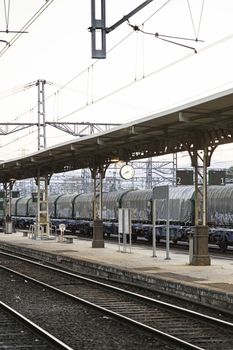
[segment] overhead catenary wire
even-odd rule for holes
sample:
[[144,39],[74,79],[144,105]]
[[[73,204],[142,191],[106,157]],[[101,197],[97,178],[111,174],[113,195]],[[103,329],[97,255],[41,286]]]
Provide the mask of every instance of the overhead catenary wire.
[[202,3],[201,12],[199,20],[198,28],[197,33],[197,37],[199,37],[199,36],[201,25],[203,15],[204,7],[205,0],[203,0]]
[[[53,2],[55,0],[46,0],[46,1],[39,9],[23,26],[19,31],[16,31],[16,33],[13,37],[0,52],[0,58],[21,36],[37,19]],[[8,14],[10,6],[8,6],[8,11],[4,11],[8,13],[6,13],[7,22],[5,23],[9,24],[9,21]],[[9,28],[8,31],[9,33]]]
[[193,28],[194,33],[196,40],[196,42],[199,36],[201,24],[203,13],[204,5],[204,1],[206,0],[202,0],[202,4],[200,14],[198,25],[197,31],[194,23],[194,21],[193,16],[190,4],[190,2],[191,1],[187,0],[187,2],[189,10],[190,15]]
[[[129,87],[136,82],[134,81],[127,84],[97,99],[92,101],[94,103],[98,102],[125,89]],[[158,72],[162,70],[172,66],[190,57],[192,57],[191,55],[187,55],[175,61],[174,61],[168,65],[150,73],[143,77],[143,79],[157,73]],[[65,115],[60,117],[59,120],[66,118],[68,116],[78,112],[79,111],[87,107],[87,105],[85,105]],[[86,69],[77,75],[64,85],[63,85],[59,88],[61,89],[67,86],[72,81],[85,72],[86,72]],[[109,52],[113,50],[116,47],[122,42],[128,38],[133,33],[130,33],[123,39],[112,48],[107,52]],[[91,67],[99,61],[97,60],[89,67]],[[224,39],[221,39],[216,45],[222,41]],[[54,96],[54,94],[50,95],[46,99],[52,96]],[[165,3],[172,1],[170,0]],[[142,22],[145,23],[146,21]],[[192,40],[194,39],[189,39]]]
[[[128,88],[134,84],[142,80],[160,72],[173,66],[183,61],[192,57],[192,54],[188,54],[156,70],[149,73],[141,78],[137,79],[136,81],[134,80],[125,85],[120,87],[109,93],[104,95],[99,98],[92,101],[92,103],[97,103],[111,96]],[[72,82],[90,69],[90,66],[93,70],[94,65],[100,60],[96,60],[94,63],[83,70],[65,84],[61,86],[59,90],[60,90],[66,87]],[[232,35],[222,38],[219,40],[199,50],[199,53],[203,52],[215,46],[220,44],[225,41],[233,38],[233,33]],[[66,118],[74,114],[79,112],[84,109],[91,105],[89,103],[74,110],[60,117],[58,120],[61,120]],[[130,36],[131,36],[133,32],[129,33],[125,38],[120,41],[112,48],[107,52],[111,51],[119,45]],[[46,100],[55,95],[53,94],[52,94],[48,96],[47,95]],[[168,0],[166,4],[171,1],[172,0]],[[142,23],[144,23],[148,20],[146,20]],[[23,114],[23,115],[28,112],[28,111]],[[196,40],[194,39],[189,39],[192,40]],[[33,107],[36,108],[36,105]],[[161,6],[160,9],[162,8]]]
[[191,9],[189,0],[187,0],[187,2],[188,6],[191,19],[192,24],[195,37],[196,38],[197,38],[197,34],[196,29],[194,23],[194,21]]
[[[13,95],[23,91],[27,90],[32,87],[36,86],[37,82],[38,81],[35,81],[19,86],[19,89],[15,88],[15,92],[13,87],[13,91],[12,92],[10,88],[8,93],[8,90],[1,92],[0,91],[0,95],[2,94],[6,94]],[[17,116],[12,118],[10,121],[13,122],[21,118],[27,114],[28,113],[32,114],[31,113],[34,109],[38,107],[38,104],[33,105],[35,106],[29,108],[29,109]],[[53,85],[58,87],[59,85],[46,80],[46,83],[50,85]],[[5,95],[3,98],[6,97]],[[1,96],[0,98],[1,100]]]
[[6,27],[6,31],[7,33],[9,29],[9,25],[10,9],[10,0],[8,0],[8,7],[6,4],[6,0],[4,0],[4,7],[5,17]]
[[[66,87],[75,80],[87,71],[89,75],[90,67],[92,67],[92,70],[96,64],[99,63],[99,60],[95,60],[92,64],[86,68],[81,72],[74,77],[61,87],[60,89],[64,89]],[[143,21],[142,25],[144,26],[145,23],[149,21],[152,17],[160,11],[173,0],[168,0],[163,4],[155,11]],[[131,32],[122,39],[110,49],[106,52],[109,54],[109,53],[114,50],[126,40],[134,33],[132,32]],[[75,113],[75,111],[77,112],[83,109],[83,107],[80,108],[82,109],[78,109],[71,113],[70,113],[64,117],[60,118],[63,119],[66,117]],[[102,98],[96,100],[92,99],[92,103],[102,100]],[[111,93],[104,96],[108,97],[112,95],[112,93]],[[162,37],[159,39],[162,40],[166,41],[168,39],[162,39]],[[195,51],[196,53],[196,49],[195,48],[191,48]],[[144,73],[143,71],[143,78],[145,78]],[[46,98],[49,98],[53,95],[51,95]],[[89,106],[89,103],[87,103],[86,106]],[[184,46],[181,44],[176,44],[182,46]],[[127,85],[126,84],[127,87],[131,85],[131,84]],[[136,82],[139,79],[135,79]],[[116,91],[118,92],[119,90],[117,89]],[[176,37],[177,39],[179,38],[177,37]]]
[[[158,11],[156,11],[143,22],[141,26],[143,27],[143,29],[140,29],[140,26],[132,25],[130,24],[128,19],[128,24],[136,31],[141,31],[142,33],[155,36],[158,39],[180,46],[188,48],[194,50],[195,53],[197,53],[196,49],[187,45],[172,41],[171,39],[186,40],[199,42],[202,41],[203,43],[203,40],[198,39],[200,30],[201,22],[203,14],[204,4],[204,0],[202,0],[202,4],[200,17],[198,27],[198,31],[196,31],[195,27],[192,13],[189,0],[187,0],[188,5],[191,19],[193,27],[195,39],[168,35],[163,35],[156,32],[157,33],[152,33],[144,31],[144,25],[147,21],[153,17]],[[164,6],[170,2],[170,0],[169,0],[158,9],[161,10]]]
[[[60,90],[64,89],[66,87],[70,84],[75,80],[81,76],[89,71],[89,70],[94,68],[94,66],[100,62],[100,60],[96,59],[92,64],[85,68],[80,72],[60,87]],[[125,37],[120,40],[112,47],[107,51],[107,54],[111,53],[113,51],[125,41],[134,34],[133,33],[133,32],[129,33],[125,36]],[[164,4],[159,7],[155,12],[148,17],[147,18],[147,19],[143,21],[143,25],[145,23],[161,10],[169,3],[173,0],[167,0]],[[52,94],[48,97],[48,98],[52,96]]]
[[[93,81],[93,74],[94,66],[99,63],[99,60],[95,60],[92,64],[85,68],[64,84],[63,85],[59,85],[59,89],[56,91],[61,91],[69,85],[74,81],[79,78],[84,74],[90,75],[90,72],[92,72],[92,78],[91,78]],[[130,32],[123,38],[119,41],[111,48],[107,51],[108,54],[112,52],[113,51],[125,41],[134,34],[132,33],[134,32]],[[169,3],[173,0],[168,0],[162,5],[146,19],[143,23],[145,23],[150,19],[162,9]],[[92,96],[91,101],[92,104],[96,102],[93,98],[93,87],[92,85],[92,90],[90,94],[90,82],[91,81],[87,82],[87,88],[88,94]],[[20,118],[26,114],[31,110],[31,108],[19,116],[14,118],[13,120],[17,119],[15,118]],[[44,99],[47,100],[55,96],[53,92]],[[90,102],[85,104],[86,107],[90,105]],[[37,105],[34,105],[33,108],[37,108]],[[60,118],[58,120],[66,118],[64,117]],[[54,1],[52,0],[47,0],[52,2]],[[1,56],[1,50],[0,52],[0,58]],[[74,114],[72,113],[67,116]]]
[[138,31],[143,33],[144,34],[153,36],[158,39],[174,44],[180,46],[194,50],[195,53],[197,53],[196,49],[193,47],[170,40],[167,38],[175,38],[179,40],[185,40],[196,41],[200,41],[196,39],[195,39],[179,37],[172,36],[166,35],[160,35],[158,32],[154,33],[145,31],[141,29],[140,28],[139,26],[130,24],[129,20],[128,23],[128,25],[133,28],[134,31]]
[[30,83],[32,82],[29,83],[20,85],[3,91],[0,91],[0,100],[5,98],[22,92],[28,89],[29,89],[34,86],[34,83]]
[[[144,24],[147,22],[148,18],[147,20],[143,22],[143,29],[140,29],[140,26],[130,24],[129,20],[127,21],[129,26],[133,28],[135,32],[136,31],[139,31],[143,33],[143,34],[152,35],[156,38],[169,43],[184,47],[190,49],[194,50],[195,54],[197,52],[195,48],[185,44],[171,40],[172,39],[183,40],[194,41],[198,42],[203,40],[198,39],[199,33],[200,31],[201,21],[203,13],[204,4],[204,0],[202,1],[202,5],[200,17],[198,27],[198,33],[195,28],[195,27],[192,13],[189,0],[187,0],[188,8],[189,6],[189,11],[193,28],[195,37],[194,39],[185,37],[166,35],[159,34],[158,32],[152,33],[153,32],[148,32],[144,30]],[[150,18],[157,12],[154,13],[154,14],[149,17]],[[166,4],[170,1],[168,0]]]
[[161,10],[169,3],[173,0],[168,0],[162,5],[154,12],[148,17],[147,18],[142,24],[143,25],[147,22],[156,14]]
[[[191,57],[193,57],[188,54],[172,62],[167,65],[149,73],[147,75],[143,76],[143,79],[151,76],[163,70],[173,66],[182,61]],[[134,83],[137,81],[134,81],[127,84],[93,101],[93,103],[96,103],[117,93],[129,87]],[[66,87],[72,82],[90,69],[90,66],[93,70],[94,65],[100,61],[98,60],[97,59],[94,63],[83,70],[65,84],[61,85],[59,89],[60,90],[64,89]],[[214,46],[219,44],[224,41],[232,38],[232,35],[227,37],[223,38],[216,42],[206,47],[201,49],[201,51],[206,50]],[[90,105],[89,104],[85,104],[87,105],[80,107],[69,113],[59,118],[59,120],[63,119],[71,115],[80,111],[86,107]],[[130,32],[126,37],[122,39],[107,52],[111,52],[113,50],[118,46],[125,40],[130,36],[131,36],[133,32]],[[158,9],[153,15],[156,13],[167,4],[172,0],[168,0],[165,4]],[[53,94],[52,94],[48,96],[47,95],[46,100],[55,95]],[[203,5],[202,7],[201,16],[203,13]],[[147,19],[143,22],[144,24],[147,20]],[[136,80],[140,82],[141,79]],[[149,17],[148,18],[152,18],[152,15]],[[190,38],[184,38],[186,40]],[[176,38],[180,38],[178,37],[173,37]],[[194,39],[189,39],[192,40],[196,40]]]
[[[150,77],[161,72],[178,64],[184,61],[193,57],[193,53],[189,53],[184,56],[173,61],[155,70],[150,72],[143,77],[140,78],[136,80],[134,80],[114,90],[109,93],[94,100],[93,103],[97,103],[118,93],[145,79]],[[230,34],[232,35],[223,38],[203,48],[198,51],[198,54],[201,54],[215,46],[219,45],[225,41],[233,39],[233,34]],[[82,106],[60,117],[59,120],[61,120],[81,111],[89,106],[85,105]]]

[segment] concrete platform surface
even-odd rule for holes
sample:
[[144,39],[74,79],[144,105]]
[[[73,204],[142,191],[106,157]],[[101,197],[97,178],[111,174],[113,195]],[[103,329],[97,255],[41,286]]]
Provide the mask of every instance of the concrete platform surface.
[[102,264],[106,264],[143,273],[150,274],[177,279],[179,281],[184,281],[191,282],[199,286],[207,286],[216,288],[224,291],[233,292],[233,257],[230,259],[211,258],[211,266],[193,266],[189,264],[189,254],[185,252],[183,253],[176,253],[170,250],[169,255],[170,259],[166,260],[166,249],[156,248],[156,257],[152,257],[152,247],[144,248],[132,246],[131,253],[128,246],[125,253],[121,245],[119,252],[119,245],[117,243],[105,243],[105,248],[92,248],[91,241],[82,240],[77,237],[72,244],[64,242],[60,242],[56,239],[43,240],[39,239],[35,240],[24,236],[21,232],[10,234],[0,233],[0,242],[8,242],[8,243],[29,248],[66,256],[94,262]]

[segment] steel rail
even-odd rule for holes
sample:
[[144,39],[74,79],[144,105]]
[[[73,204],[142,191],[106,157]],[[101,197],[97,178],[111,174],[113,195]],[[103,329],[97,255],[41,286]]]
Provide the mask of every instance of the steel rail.
[[51,345],[54,346],[54,349],[59,350],[73,350],[73,349],[51,334],[21,314],[6,304],[1,301],[0,302],[0,308],[1,308],[16,319],[17,319],[29,329],[37,333],[40,337]]
[[211,322],[215,324],[220,325],[224,327],[227,327],[233,331],[233,323],[229,322],[210,316],[191,310],[178,306],[145,296],[140,294],[125,290],[121,288],[114,286],[98,281],[94,280],[90,278],[75,274],[74,273],[50,266],[25,258],[23,258],[13,254],[1,252],[0,249],[0,254],[2,254],[24,261],[34,265],[60,273],[69,276],[103,287],[127,295],[135,297],[144,301],[148,301],[161,306],[167,307],[176,311],[185,313],[190,316],[194,316],[204,321]]
[[194,345],[190,343],[157,329],[144,324],[128,317],[98,305],[69,293],[40,281],[11,269],[0,265],[0,269],[1,268],[22,278],[40,285],[44,287],[54,291],[64,296],[66,296],[72,299],[82,303],[88,306],[106,314],[124,321],[148,332],[148,331],[173,345],[182,346],[183,349],[194,350],[205,350],[205,349]]

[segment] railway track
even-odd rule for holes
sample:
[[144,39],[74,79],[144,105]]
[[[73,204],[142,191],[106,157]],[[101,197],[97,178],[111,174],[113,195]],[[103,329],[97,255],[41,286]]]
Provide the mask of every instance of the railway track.
[[0,301],[0,335],[1,333],[0,342],[0,349],[16,349],[20,348],[25,350],[29,349],[40,350],[73,350],[71,348],[60,341],[28,319],[4,303]]
[[20,260],[8,255],[1,256],[1,269],[11,274],[17,274],[17,278],[20,278],[30,284],[40,283],[41,287],[60,293],[70,298],[74,302],[81,303],[102,313],[108,318],[120,320],[127,323],[143,332],[151,335],[157,339],[161,339],[177,349],[179,349],[232,350],[233,336],[233,324],[229,322],[224,321],[176,306],[147,297],[96,281],[51,267],[49,268],[37,263],[32,263],[25,259]]

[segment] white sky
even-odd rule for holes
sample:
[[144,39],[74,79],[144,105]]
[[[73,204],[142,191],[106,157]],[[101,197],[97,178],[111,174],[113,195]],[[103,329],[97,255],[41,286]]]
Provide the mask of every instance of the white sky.
[[[191,100],[233,87],[233,24],[232,20],[233,8],[233,0],[205,0],[198,38],[205,41],[200,43],[187,41],[179,42],[195,47],[197,52],[158,40],[154,37],[134,31],[125,23],[107,35],[107,59],[98,61],[91,59],[91,35],[87,29],[91,24],[90,0],[54,0],[51,4],[29,29],[29,33],[23,35],[1,56],[1,50],[5,45],[0,42],[0,100],[1,122],[19,121],[20,122],[37,121],[37,88],[33,87],[22,91],[17,94],[12,94],[15,87],[22,87],[38,79],[44,79],[51,83],[46,85],[46,117],[48,121],[64,121],[124,123]],[[161,10],[156,12],[167,0],[155,0],[129,20],[135,26],[144,23],[144,30],[148,32],[182,37],[195,38],[198,31],[200,16],[203,0],[171,0]],[[30,129],[8,136],[0,136],[0,159],[14,158],[37,150],[36,129]],[[46,0],[11,0],[9,30],[19,30],[34,13],[44,4]],[[107,26],[110,26],[145,0],[106,0],[107,11]],[[221,147],[214,153],[212,165],[217,167],[233,165],[231,145]],[[53,128],[47,128],[47,143],[50,146],[73,138]],[[190,166],[190,161],[186,153],[179,154],[178,166]],[[0,2],[0,29],[6,29],[3,2]],[[10,40],[13,35],[0,33],[0,39]],[[70,84],[66,85],[70,80],[74,80]]]

